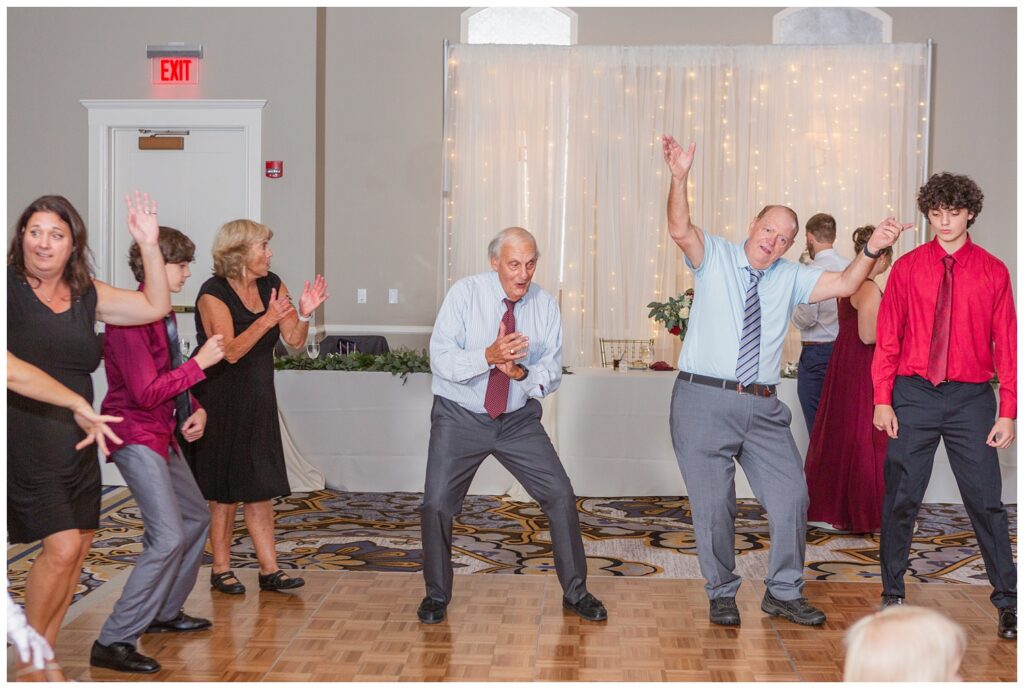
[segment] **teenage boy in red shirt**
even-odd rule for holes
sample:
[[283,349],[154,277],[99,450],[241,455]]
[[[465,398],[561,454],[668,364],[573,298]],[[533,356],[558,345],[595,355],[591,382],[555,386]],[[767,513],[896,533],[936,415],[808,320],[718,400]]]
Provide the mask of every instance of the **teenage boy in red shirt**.
[[[905,593],[903,575],[907,567],[914,522],[930,477],[936,446],[942,437],[965,506],[974,528],[993,592],[990,598],[999,611],[998,635],[1003,638],[1016,639],[1016,573],[1009,534],[1007,512],[1001,501],[1001,477],[996,449],[1008,448],[1015,437],[1016,399],[1016,318],[1009,272],[1004,264],[972,241],[967,231],[982,209],[983,192],[970,177],[943,173],[933,175],[919,191],[918,206],[928,219],[935,238],[901,257],[893,266],[878,314],[876,348],[872,368],[875,408],[873,425],[889,434],[880,545],[883,587],[881,607],[903,604]],[[990,380],[997,371],[1000,383],[998,413]]]

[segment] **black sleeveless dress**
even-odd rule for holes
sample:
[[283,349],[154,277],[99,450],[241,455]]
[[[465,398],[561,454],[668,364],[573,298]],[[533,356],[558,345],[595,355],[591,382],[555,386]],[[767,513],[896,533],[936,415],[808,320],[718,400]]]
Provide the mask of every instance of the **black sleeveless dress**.
[[[86,436],[75,422],[71,411],[32,400],[8,390],[7,479],[8,536],[12,543],[32,542],[63,530],[97,528],[101,496],[101,473],[95,444],[78,451],[74,446]],[[92,373],[99,365],[103,349],[95,332],[97,293],[92,284],[82,297],[73,300],[70,309],[62,313],[55,313],[35,295],[29,284],[9,265],[7,279],[7,307],[8,351],[42,370],[89,401],[93,401]]]
[[[276,326],[261,337],[249,352],[233,365],[224,360],[205,370],[206,378],[191,389],[208,414],[204,435],[195,446],[195,470],[197,482],[206,499],[222,503],[256,502],[291,494],[284,459],[274,384],[273,349],[281,331]],[[272,289],[280,289],[281,279],[270,272],[267,277],[258,279],[256,283],[264,310],[259,313],[250,312],[225,279],[215,276],[204,282],[197,296],[210,295],[226,305],[231,315],[236,336],[253,324],[265,311]],[[208,338],[197,308],[196,317],[197,344],[201,347]]]

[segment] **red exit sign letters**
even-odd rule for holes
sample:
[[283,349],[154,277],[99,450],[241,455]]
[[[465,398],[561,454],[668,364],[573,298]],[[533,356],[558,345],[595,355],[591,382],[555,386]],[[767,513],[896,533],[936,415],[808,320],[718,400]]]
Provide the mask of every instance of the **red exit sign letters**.
[[159,57],[151,59],[152,67],[152,83],[159,84],[179,85],[184,84],[198,84],[199,59],[193,58]]

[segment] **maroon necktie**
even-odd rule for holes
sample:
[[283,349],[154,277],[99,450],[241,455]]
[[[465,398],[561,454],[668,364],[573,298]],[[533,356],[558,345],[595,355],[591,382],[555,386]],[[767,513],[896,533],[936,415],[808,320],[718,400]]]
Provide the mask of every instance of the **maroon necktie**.
[[942,258],[944,265],[944,273],[938,291],[934,315],[934,321],[928,361],[927,378],[935,386],[947,379],[947,373],[953,285],[953,270],[954,260],[951,255],[947,255]]
[[[506,410],[510,385],[510,378],[496,367],[490,370],[489,378],[485,394],[484,407],[491,418],[496,418]],[[503,300],[507,306],[507,310],[502,319],[506,335],[515,332],[515,319],[513,311],[515,303],[507,298]]]

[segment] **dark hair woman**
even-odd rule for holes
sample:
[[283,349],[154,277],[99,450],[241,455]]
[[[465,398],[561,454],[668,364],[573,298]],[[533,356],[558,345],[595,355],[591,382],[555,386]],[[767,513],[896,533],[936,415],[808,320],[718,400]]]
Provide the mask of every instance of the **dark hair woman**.
[[[142,324],[161,319],[171,308],[163,261],[157,241],[156,202],[136,192],[133,198],[126,196],[128,230],[141,247],[147,282],[145,291],[118,289],[92,277],[85,224],[71,203],[62,196],[43,196],[31,203],[20,216],[8,254],[7,299],[8,351],[39,368],[91,403],[93,395],[91,373],[98,367],[101,351],[94,327],[97,320],[116,325]],[[100,471],[94,446],[77,448],[84,436],[69,410],[51,407],[10,391],[8,395],[8,533],[14,544],[42,540],[42,548],[27,578],[25,598],[27,622],[42,634],[52,647],[78,583],[79,572],[98,524],[100,501]],[[58,665],[47,669],[48,680],[65,679]]]

